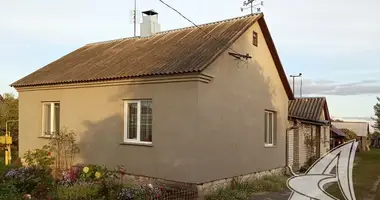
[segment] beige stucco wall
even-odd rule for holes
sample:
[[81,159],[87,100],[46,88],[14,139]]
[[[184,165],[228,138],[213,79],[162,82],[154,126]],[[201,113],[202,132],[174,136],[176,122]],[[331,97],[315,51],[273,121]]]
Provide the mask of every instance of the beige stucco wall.
[[[78,134],[78,141],[81,151],[78,162],[106,165],[111,168],[121,164],[125,166],[128,172],[135,174],[188,182],[198,181],[196,174],[198,169],[197,155],[205,153],[196,148],[200,141],[199,137],[197,107],[197,82],[191,82],[187,83],[174,83],[139,85],[132,85],[51,90],[19,92],[20,110],[20,151],[21,155],[28,149],[40,148],[46,139],[38,138],[41,134],[41,123],[42,101],[59,101],[61,108],[61,125],[73,130]],[[153,102],[153,147],[120,145],[123,140],[123,99],[143,99],[151,98]]]
[[[256,24],[231,47],[244,54],[248,53],[254,57],[247,64],[235,61],[226,51],[204,72],[215,77],[209,84],[197,81],[189,82],[164,83],[129,85],[57,89],[53,90],[23,91],[19,92],[20,108],[20,153],[22,154],[27,150],[41,147],[47,140],[39,137],[41,133],[42,101],[59,101],[61,109],[61,125],[73,130],[78,134],[78,140],[81,152],[77,160],[82,163],[101,164],[112,168],[121,164],[125,166],[128,173],[184,182],[201,183],[219,179],[273,169],[285,166],[285,134],[287,123],[287,115],[288,99],[258,24]],[[153,147],[124,145],[119,144],[123,141],[123,99],[144,99],[151,98],[153,102]],[[266,108],[277,112],[277,137],[276,146],[271,148],[264,147],[264,112]],[[258,32],[259,48],[252,45],[252,30]]]
[[[200,113],[199,117],[200,127],[200,138],[203,142],[201,148],[206,152],[198,158],[203,160],[199,171],[203,181],[241,175],[285,166],[285,136],[287,124],[288,99],[273,61],[258,24],[254,24],[231,48],[243,54],[248,53],[254,57],[246,63],[233,60],[226,52],[209,68],[204,72],[215,77],[210,84],[199,87],[199,99]],[[277,139],[276,146],[272,148],[264,147],[264,114],[265,109],[277,111]],[[258,47],[252,46],[252,33],[254,29],[258,34]]]

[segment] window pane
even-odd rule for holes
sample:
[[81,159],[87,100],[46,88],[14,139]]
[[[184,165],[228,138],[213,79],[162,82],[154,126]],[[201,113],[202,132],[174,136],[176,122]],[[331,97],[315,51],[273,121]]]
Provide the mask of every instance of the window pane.
[[264,127],[265,130],[264,132],[264,136],[265,144],[269,143],[268,142],[268,112],[265,112],[265,129]]
[[135,103],[128,103],[128,135],[128,139],[137,139],[137,105],[139,104]]
[[53,130],[56,132],[58,132],[60,127],[60,104],[58,103],[54,103],[54,128]]
[[152,140],[152,101],[141,101],[140,124],[140,141],[151,142]]
[[273,144],[273,113],[269,113],[269,138],[268,142],[269,144]]
[[44,104],[43,105],[43,134],[50,135],[51,133],[51,105],[50,103],[46,103]]

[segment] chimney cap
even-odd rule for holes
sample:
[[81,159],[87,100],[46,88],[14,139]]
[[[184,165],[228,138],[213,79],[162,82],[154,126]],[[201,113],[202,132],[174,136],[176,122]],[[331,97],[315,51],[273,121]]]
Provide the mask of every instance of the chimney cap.
[[159,14],[158,13],[152,9],[153,10],[149,10],[142,12],[142,13],[150,16],[155,15]]

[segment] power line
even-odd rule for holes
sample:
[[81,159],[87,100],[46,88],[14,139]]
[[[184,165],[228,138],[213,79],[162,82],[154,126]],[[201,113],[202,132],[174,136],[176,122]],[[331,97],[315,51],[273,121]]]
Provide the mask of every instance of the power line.
[[207,35],[211,36],[211,37],[222,45],[226,47],[232,51],[238,54],[243,55],[239,53],[230,47],[225,44],[224,44],[212,35],[207,32],[188,18],[185,16],[180,12],[171,6],[166,3],[162,0],[158,0],[162,3],[171,9],[176,12],[185,19],[203,32]]

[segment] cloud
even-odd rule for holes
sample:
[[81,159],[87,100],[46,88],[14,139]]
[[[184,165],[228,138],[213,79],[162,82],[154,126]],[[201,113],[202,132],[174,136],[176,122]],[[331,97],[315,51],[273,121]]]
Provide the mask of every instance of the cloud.
[[[303,80],[302,87],[302,93],[306,95],[332,95],[345,96],[352,95],[375,94],[380,94],[380,81],[376,80],[365,80],[353,82],[344,83],[338,82],[331,80],[313,80],[307,79]],[[298,94],[300,87],[300,82],[296,80],[295,85],[295,93]],[[292,80],[290,78],[289,82],[292,84]]]

